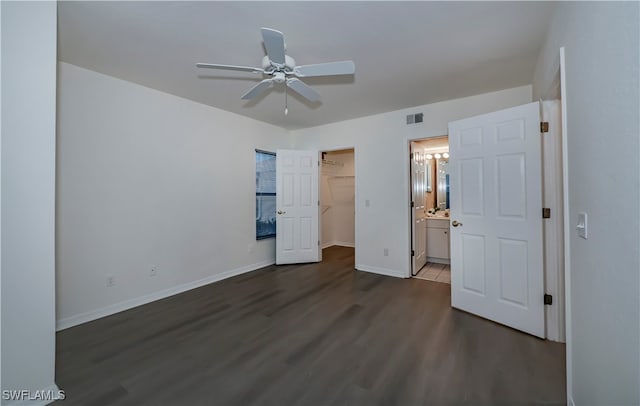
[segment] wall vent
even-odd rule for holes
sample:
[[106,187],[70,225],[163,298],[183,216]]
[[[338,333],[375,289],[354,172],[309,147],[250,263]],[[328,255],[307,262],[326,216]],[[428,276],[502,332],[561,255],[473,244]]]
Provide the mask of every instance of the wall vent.
[[421,123],[423,122],[423,113],[417,113],[415,114],[411,114],[406,116],[406,124],[408,125],[412,124]]

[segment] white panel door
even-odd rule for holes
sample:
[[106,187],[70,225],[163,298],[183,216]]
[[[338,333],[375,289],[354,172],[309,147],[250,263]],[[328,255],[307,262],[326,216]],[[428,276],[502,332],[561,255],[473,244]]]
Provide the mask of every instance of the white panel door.
[[319,234],[318,171],[318,151],[283,150],[277,150],[276,157],[276,264],[315,262],[320,261]]
[[451,214],[451,256],[452,306],[528,333],[544,338],[544,304],[542,227],[541,150],[539,107],[537,102],[449,123]]
[[411,142],[411,173],[412,193],[411,197],[413,206],[412,211],[412,274],[416,275],[421,268],[426,264],[427,257],[426,252],[426,178],[427,174],[426,169],[426,161],[424,152],[420,150],[416,147],[416,143]]

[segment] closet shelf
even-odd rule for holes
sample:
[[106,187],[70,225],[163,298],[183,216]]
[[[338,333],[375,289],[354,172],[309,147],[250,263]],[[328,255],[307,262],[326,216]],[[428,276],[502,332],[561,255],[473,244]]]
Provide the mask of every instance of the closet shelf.
[[322,159],[322,164],[325,165],[332,166],[336,166],[343,167],[344,165],[344,163],[336,161],[326,159]]

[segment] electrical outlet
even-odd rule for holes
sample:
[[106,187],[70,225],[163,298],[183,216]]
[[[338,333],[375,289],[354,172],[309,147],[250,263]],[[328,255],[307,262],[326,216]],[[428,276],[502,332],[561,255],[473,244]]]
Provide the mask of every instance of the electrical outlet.
[[389,250],[388,248],[384,248],[383,253],[383,254],[385,257],[389,255]]
[[149,276],[152,277],[156,276],[157,272],[157,267],[154,266],[150,268],[150,271]]
[[113,275],[108,275],[106,279],[106,285],[107,287],[111,287],[115,286],[115,276]]

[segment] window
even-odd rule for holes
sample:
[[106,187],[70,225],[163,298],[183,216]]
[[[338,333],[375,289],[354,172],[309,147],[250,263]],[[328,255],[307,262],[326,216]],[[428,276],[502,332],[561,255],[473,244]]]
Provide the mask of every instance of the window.
[[275,237],[276,233],[276,176],[275,172],[276,154],[271,152],[256,150],[256,240]]

